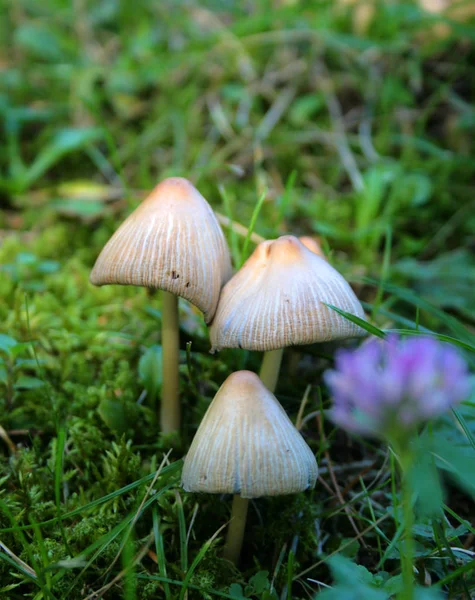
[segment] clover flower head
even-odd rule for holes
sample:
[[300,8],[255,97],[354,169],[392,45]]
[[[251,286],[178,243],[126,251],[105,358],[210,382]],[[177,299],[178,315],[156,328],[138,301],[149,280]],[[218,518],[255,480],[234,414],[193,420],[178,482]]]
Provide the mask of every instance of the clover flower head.
[[459,352],[452,346],[430,337],[419,336],[405,339],[393,335],[383,340],[372,340],[363,344],[356,351],[340,350],[335,356],[335,369],[326,372],[323,377],[333,396],[333,404],[329,416],[332,421],[349,432],[380,437],[390,437],[396,432],[409,431],[421,424],[440,415],[454,405],[469,397],[471,386],[467,364]]

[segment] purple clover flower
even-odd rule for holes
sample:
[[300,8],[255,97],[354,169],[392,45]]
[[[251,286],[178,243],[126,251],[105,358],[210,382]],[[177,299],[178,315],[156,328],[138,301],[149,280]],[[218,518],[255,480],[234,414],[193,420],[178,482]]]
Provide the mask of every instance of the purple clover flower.
[[336,355],[335,370],[326,371],[324,378],[333,395],[333,406],[329,414],[330,419],[348,432],[381,437],[390,437],[403,434],[424,422],[440,415],[454,405],[468,398],[471,388],[467,364],[461,355],[454,347],[430,337],[413,337],[402,340],[394,335],[383,340],[375,339],[363,344],[356,350],[340,350]]

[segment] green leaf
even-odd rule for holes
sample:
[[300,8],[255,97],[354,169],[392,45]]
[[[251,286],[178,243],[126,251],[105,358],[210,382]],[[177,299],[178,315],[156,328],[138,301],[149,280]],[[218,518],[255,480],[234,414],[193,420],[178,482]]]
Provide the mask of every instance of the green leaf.
[[353,538],[349,538],[343,537],[340,544],[343,548],[340,551],[341,554],[347,558],[356,559],[356,557],[360,548],[359,540]]
[[331,557],[328,561],[331,571],[335,581],[335,586],[331,589],[325,590],[318,595],[319,600],[389,600],[389,595],[385,592],[375,587],[373,575],[363,566],[355,564],[349,559],[338,554]]
[[15,339],[5,334],[0,334],[0,351],[2,351],[8,354],[10,354],[11,349],[15,347],[18,343]]
[[437,460],[437,465],[442,469],[451,474],[463,489],[470,494],[475,494],[475,479],[474,474],[475,456],[475,452],[470,445],[465,448],[455,447],[447,441],[440,441],[435,452]]
[[413,463],[407,475],[411,483],[411,487],[417,495],[417,511],[423,517],[427,517],[439,515],[442,509],[443,501],[443,492],[440,479],[434,457],[431,451],[433,447],[433,441],[429,435],[424,435],[417,441]]
[[323,94],[318,94],[318,92],[313,92],[312,94],[308,94],[297,98],[293,103],[289,111],[289,120],[293,126],[300,127],[304,126],[309,121],[325,106],[325,100]]
[[434,445],[434,454],[437,466],[452,476],[458,484],[470,494],[475,493],[475,479],[473,475],[475,460],[475,449],[473,443],[475,432],[475,404],[472,400],[460,405],[456,411],[456,421],[453,415],[449,413],[437,422],[433,427]]
[[67,128],[58,132],[49,145],[45,146],[28,169],[22,186],[26,189],[30,186],[64,156],[75,151],[80,150],[97,141],[102,137],[102,131],[97,128],[87,128],[81,129],[71,128]]
[[29,348],[31,344],[30,342],[25,342],[21,343],[18,343],[11,349],[10,353],[13,358],[15,358],[20,354]]
[[6,385],[8,382],[8,376],[6,368],[0,361],[0,383],[2,383]]
[[443,600],[446,596],[437,588],[433,586],[429,588],[418,587],[415,589],[414,600]]
[[128,429],[128,423],[126,407],[120,400],[108,398],[103,398],[98,406],[97,411],[102,419],[109,428],[119,434],[124,434]]
[[438,307],[454,309],[460,311],[468,316],[475,304],[475,260],[472,253],[465,249],[459,249],[439,255],[433,261],[421,261],[411,258],[404,258],[391,267],[392,274],[400,275],[410,279],[416,292]]
[[470,343],[473,341],[473,336],[463,324],[455,318],[432,304],[410,289],[398,286],[367,277],[363,277],[360,281],[372,285],[379,286],[388,293],[420,309],[428,312],[438,319],[445,325],[451,329],[456,336]]
[[162,386],[162,366],[163,362],[162,355],[162,347],[158,345],[153,345],[147,349],[140,359],[138,368],[140,379],[146,389],[150,402],[153,402],[159,394]]
[[36,389],[44,386],[46,384],[40,379],[35,377],[24,375],[20,375],[16,381],[15,385],[15,389]]
[[44,23],[28,20],[15,30],[15,40],[18,45],[36,57],[52,61],[60,61],[64,60],[64,56],[59,37],[52,29],[47,27],[48,19]]
[[402,575],[396,575],[398,576],[391,577],[384,583],[383,587],[384,591],[388,593],[391,596],[395,596],[403,591],[404,587]]
[[238,599],[236,600],[241,600],[246,598],[244,595],[243,589],[241,585],[236,583],[233,583],[229,588],[229,593],[231,597]]
[[250,578],[249,583],[253,587],[256,594],[260,594],[269,588],[270,584],[268,579],[269,571],[260,571]]
[[106,209],[104,202],[97,200],[93,200],[85,198],[72,198],[70,199],[61,199],[53,201],[52,204],[53,208],[61,214],[68,216],[86,220],[91,220],[103,215]]
[[4,587],[0,588],[0,592],[6,592],[10,591],[23,584],[22,582],[19,583],[11,584]]

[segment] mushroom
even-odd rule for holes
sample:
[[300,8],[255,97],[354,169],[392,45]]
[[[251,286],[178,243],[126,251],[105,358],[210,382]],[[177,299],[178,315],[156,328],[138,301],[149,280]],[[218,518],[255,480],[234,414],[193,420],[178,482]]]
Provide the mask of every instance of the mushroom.
[[305,247],[314,253],[322,257],[322,258],[326,258],[324,253],[321,247],[320,239],[309,236],[300,236],[299,240]]
[[116,284],[141,286],[162,289],[162,325],[163,377],[160,421],[162,432],[171,432],[179,429],[180,422],[179,383],[178,373],[179,359],[178,295],[187,299],[201,310],[207,323],[213,318],[222,286],[231,277],[231,265],[228,247],[221,229],[213,211],[207,201],[190,182],[183,178],[168,178],[161,182],[116,231],[101,252],[90,275],[90,281],[95,285]]
[[257,375],[249,371],[239,371],[230,375],[222,385],[210,405],[197,431],[185,460],[182,475],[182,486],[188,492],[229,493],[234,494],[230,526],[228,530],[224,553],[226,558],[237,564],[242,544],[249,498],[297,493],[315,486],[318,470],[314,455],[275,397],[264,385]]
[[324,259],[308,249],[295,236],[283,236],[277,239],[261,242],[242,267],[228,282],[222,290],[217,310],[210,328],[212,352],[224,348],[241,348],[266,352],[260,374],[262,380],[271,391],[275,390],[283,349],[287,346],[320,342],[364,335],[364,330],[325,305],[330,304],[360,318],[364,318],[364,312],[352,289],[342,276]]

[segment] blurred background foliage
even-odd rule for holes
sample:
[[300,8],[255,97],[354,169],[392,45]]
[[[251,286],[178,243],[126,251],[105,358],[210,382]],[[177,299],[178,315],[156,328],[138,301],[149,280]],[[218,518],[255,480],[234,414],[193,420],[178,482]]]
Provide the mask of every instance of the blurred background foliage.
[[[184,1],[0,0],[0,424],[7,435],[0,456],[0,539],[40,573],[40,593],[77,598],[98,587],[97,580],[123,548],[112,533],[128,525],[127,516],[140,505],[161,451],[172,447],[181,456],[218,386],[233,369],[258,368],[260,356],[230,350],[210,358],[207,332],[197,311],[182,302],[182,392],[186,425],[182,440],[157,439],[156,404],[161,382],[152,376],[161,362],[158,299],[142,288],[90,287],[87,276],[98,253],[118,224],[161,178],[177,174],[193,181],[218,213],[233,250],[244,248],[239,225],[248,225],[259,197],[265,194],[254,231],[265,238],[290,233],[320,236],[331,262],[352,282],[366,309],[380,328],[431,329],[473,346],[475,291],[475,147],[475,31],[473,2],[324,0]],[[395,531],[393,522],[370,532],[362,544],[336,500],[320,487],[308,498],[266,500],[251,514],[245,574],[234,572],[211,548],[189,581],[200,598],[240,581],[233,591],[251,597],[273,597],[265,570],[281,565],[275,578],[282,591],[295,573],[319,561],[320,553],[339,550],[372,569]],[[159,532],[155,557],[151,554],[124,585],[125,597],[149,598],[166,592],[151,576],[163,543],[170,577],[181,581],[198,549],[228,517],[226,504],[216,497],[180,496],[165,486],[178,481],[175,469],[158,481],[160,511],[138,522],[133,537],[125,537],[124,557],[140,550],[152,526]],[[332,459],[344,469],[369,459],[360,481],[378,479],[371,496],[358,482],[358,470],[345,498],[353,506],[360,530],[392,510],[386,457],[379,447],[352,443],[326,426],[328,441],[309,420],[305,434],[326,472],[325,452],[332,442]],[[334,347],[287,354],[277,396],[295,416],[308,383],[308,411],[320,409],[319,374],[327,366]],[[464,496],[452,489],[447,500],[461,516],[441,537],[420,528],[418,555],[435,578],[449,578],[449,565],[431,560],[447,542],[472,532]],[[24,573],[20,584],[9,561],[0,562],[0,590],[15,599],[38,588]],[[85,517],[69,519],[65,531],[55,523],[35,531],[31,525],[87,505]],[[301,541],[292,558],[279,559],[281,549],[294,535]],[[198,504],[202,517],[194,521],[193,535],[183,538],[184,524],[195,518]],[[473,406],[462,413],[475,434]],[[140,478],[142,492],[120,490]],[[324,564],[311,575],[331,581]],[[453,422],[441,428],[445,439],[455,435]],[[462,584],[454,576],[447,584],[455,594]],[[94,502],[106,493],[113,495],[98,508]],[[61,566],[61,561],[80,556],[80,562]],[[390,567],[397,554],[393,547],[387,558]],[[295,598],[306,597],[294,584]],[[31,527],[20,536],[18,525]]]

